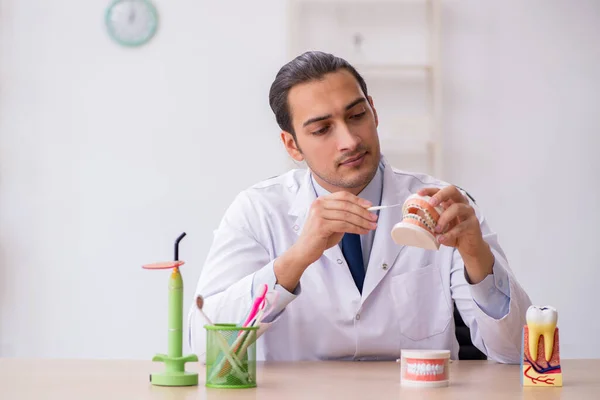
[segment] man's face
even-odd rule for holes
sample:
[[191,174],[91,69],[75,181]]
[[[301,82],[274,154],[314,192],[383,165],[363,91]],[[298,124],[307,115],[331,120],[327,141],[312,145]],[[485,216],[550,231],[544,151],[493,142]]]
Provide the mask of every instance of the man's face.
[[380,150],[377,129],[378,122],[372,99],[365,97],[358,82],[349,71],[344,69],[327,75],[322,80],[309,82],[294,86],[287,95],[292,121],[292,125],[296,133],[297,144],[290,133],[282,132],[282,139],[289,154],[297,161],[305,160],[320,185],[331,192],[347,190],[357,195],[370,181],[376,172],[380,158]]

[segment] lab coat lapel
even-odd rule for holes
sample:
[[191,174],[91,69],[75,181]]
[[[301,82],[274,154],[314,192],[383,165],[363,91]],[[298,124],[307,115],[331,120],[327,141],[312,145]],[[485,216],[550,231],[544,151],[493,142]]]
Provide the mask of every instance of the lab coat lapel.
[[[402,207],[400,206],[380,210],[379,215],[378,222],[364,283],[362,297],[362,302],[369,296],[391,268],[400,252],[405,247],[395,243],[391,236],[391,232],[394,225],[402,220]],[[392,166],[385,161],[383,191],[381,205],[386,205],[399,204],[403,203],[410,194],[408,189],[397,184]]]
[[[298,190],[297,195],[290,209],[289,214],[296,217],[292,228],[298,236],[301,233],[307,217],[312,202],[317,198],[311,181],[311,173],[309,169],[306,169],[305,175]],[[343,259],[343,255],[339,246],[335,245],[325,251],[324,254],[330,261],[335,262]]]

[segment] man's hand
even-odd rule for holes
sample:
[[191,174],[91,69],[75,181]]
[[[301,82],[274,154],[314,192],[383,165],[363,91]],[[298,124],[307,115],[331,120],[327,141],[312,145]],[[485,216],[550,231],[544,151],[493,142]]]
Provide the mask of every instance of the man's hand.
[[491,274],[494,262],[494,257],[488,244],[484,241],[478,220],[474,210],[469,203],[466,197],[454,186],[447,186],[442,189],[430,188],[419,190],[418,195],[431,196],[431,205],[436,206],[441,205],[444,210],[440,216],[436,230],[440,235],[437,240],[444,245],[457,248],[463,259],[468,276],[472,284],[478,283],[484,279],[487,275]]
[[366,200],[360,198],[348,192],[340,191],[327,196],[317,198],[312,204],[302,231],[297,241],[291,248],[275,261],[274,268],[278,283],[290,291],[294,290],[304,270],[311,264],[320,258],[324,251],[338,244],[345,233],[365,234],[376,228],[377,215],[367,210],[372,204]]
[[339,243],[345,233],[365,234],[376,228],[377,215],[367,210],[372,204],[366,200],[360,198],[348,192],[340,191],[327,196],[319,197],[312,204],[302,232],[297,242],[294,246],[298,248],[301,253],[305,255],[305,260],[309,265],[317,260],[328,249]]

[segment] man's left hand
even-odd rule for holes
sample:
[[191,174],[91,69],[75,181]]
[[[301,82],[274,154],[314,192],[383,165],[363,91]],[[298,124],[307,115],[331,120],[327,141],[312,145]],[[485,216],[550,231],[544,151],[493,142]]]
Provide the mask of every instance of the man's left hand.
[[434,206],[442,205],[443,211],[439,218],[436,232],[441,235],[437,239],[441,244],[456,248],[463,259],[469,280],[474,284],[479,282],[492,272],[494,257],[487,242],[483,239],[479,221],[473,208],[466,197],[454,186],[448,186],[441,189],[437,188],[428,188],[420,190],[418,194],[424,196],[431,196],[430,202]]

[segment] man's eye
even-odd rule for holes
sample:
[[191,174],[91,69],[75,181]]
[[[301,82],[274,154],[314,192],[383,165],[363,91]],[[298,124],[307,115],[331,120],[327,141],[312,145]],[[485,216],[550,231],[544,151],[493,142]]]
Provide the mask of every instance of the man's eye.
[[329,128],[330,127],[326,126],[316,131],[312,132],[313,135],[321,135],[326,133]]
[[366,111],[363,111],[363,112],[353,115],[349,118],[353,119],[359,119],[363,117],[365,115]]

